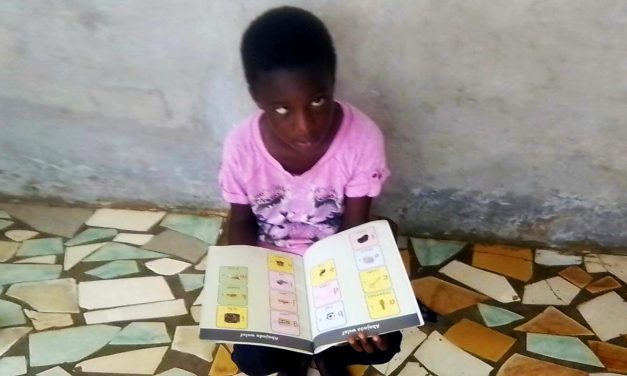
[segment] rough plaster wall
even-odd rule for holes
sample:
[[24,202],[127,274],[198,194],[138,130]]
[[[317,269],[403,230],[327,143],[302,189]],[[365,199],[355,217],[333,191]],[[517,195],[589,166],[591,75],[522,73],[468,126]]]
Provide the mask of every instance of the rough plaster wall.
[[[326,21],[336,41],[339,56],[338,95],[368,112],[385,131],[392,176],[377,210],[398,219],[407,232],[445,236],[468,236],[561,244],[590,242],[612,247],[627,246],[627,125],[627,3],[622,0],[497,0],[422,0],[392,1],[288,1],[312,10]],[[95,202],[112,201],[145,201],[167,206],[222,207],[216,183],[222,141],[232,124],[253,109],[243,81],[237,49],[241,32],[252,18],[279,1],[160,0],[106,1],[51,0],[47,1],[3,0],[0,6],[0,194]]]

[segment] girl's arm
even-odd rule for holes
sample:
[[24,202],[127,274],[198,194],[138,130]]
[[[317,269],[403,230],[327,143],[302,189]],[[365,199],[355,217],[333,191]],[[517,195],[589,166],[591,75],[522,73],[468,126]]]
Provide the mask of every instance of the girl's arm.
[[229,225],[228,242],[229,245],[246,245],[257,246],[257,225],[256,218],[250,206],[251,205],[237,204],[231,204],[231,212]]
[[372,199],[367,196],[362,197],[345,197],[344,206],[345,204],[342,224],[339,231],[341,231],[360,225],[369,221],[370,220],[369,215]]

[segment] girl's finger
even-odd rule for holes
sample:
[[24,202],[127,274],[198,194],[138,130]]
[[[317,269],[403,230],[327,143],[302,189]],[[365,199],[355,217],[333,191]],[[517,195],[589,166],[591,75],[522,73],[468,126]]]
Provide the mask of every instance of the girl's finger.
[[372,338],[372,339],[375,345],[379,350],[383,351],[387,350],[387,340],[385,336],[382,337],[377,335],[373,337]]
[[364,350],[361,346],[360,341],[356,340],[355,337],[349,337],[348,340],[348,342],[355,351],[359,352],[363,352]]
[[372,345],[372,341],[362,333],[359,334],[359,339],[362,347],[365,352],[369,353],[373,353],[374,351],[374,346]]

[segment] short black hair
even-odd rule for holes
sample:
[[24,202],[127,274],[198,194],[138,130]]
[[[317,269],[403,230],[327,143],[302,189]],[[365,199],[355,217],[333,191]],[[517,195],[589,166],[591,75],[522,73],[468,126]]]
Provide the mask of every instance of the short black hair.
[[328,70],[335,80],[336,62],[336,55],[331,35],[321,20],[311,13],[303,9],[292,7],[278,7],[265,12],[251,23],[244,33],[241,44],[241,55],[245,76],[249,85],[253,86],[258,73],[267,72],[278,69],[321,68]]

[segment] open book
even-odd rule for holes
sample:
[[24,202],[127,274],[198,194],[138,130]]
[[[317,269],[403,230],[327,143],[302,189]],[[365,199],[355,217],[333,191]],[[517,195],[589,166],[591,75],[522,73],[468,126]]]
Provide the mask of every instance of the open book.
[[213,246],[209,247],[199,337],[215,341],[270,346],[311,354],[319,352],[335,344],[345,342],[349,336],[361,331],[369,335],[381,334],[424,324],[393,235],[387,221],[374,221],[336,234],[313,244],[303,256],[251,246]]

